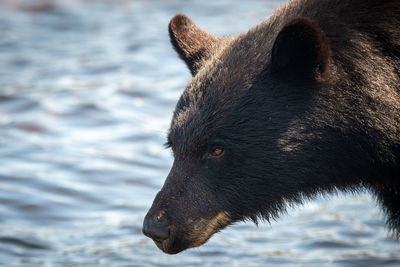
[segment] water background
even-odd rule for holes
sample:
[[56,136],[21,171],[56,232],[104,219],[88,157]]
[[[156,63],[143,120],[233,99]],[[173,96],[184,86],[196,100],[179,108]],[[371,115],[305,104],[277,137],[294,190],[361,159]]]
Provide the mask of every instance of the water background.
[[276,222],[262,223],[257,227],[249,222],[235,225],[214,236],[206,245],[174,256],[164,255],[141,231],[142,221],[156,193],[160,189],[172,162],[172,155],[162,147],[174,106],[185,85],[190,79],[189,72],[172,49],[168,39],[167,26],[170,18],[177,13],[187,14],[203,29],[220,36],[238,34],[267,18],[283,1],[205,1],[201,0],[183,1],[142,0],[128,1],[70,1],[22,1],[2,0],[0,7],[0,266],[217,266],[400,266],[400,244],[391,239],[385,230],[383,217],[370,195],[348,196],[341,195],[318,200],[292,210]]

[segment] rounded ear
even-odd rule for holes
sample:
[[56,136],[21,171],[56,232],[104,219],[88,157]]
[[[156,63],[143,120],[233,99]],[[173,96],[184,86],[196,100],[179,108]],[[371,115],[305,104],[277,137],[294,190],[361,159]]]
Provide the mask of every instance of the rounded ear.
[[189,18],[179,13],[172,18],[169,24],[169,34],[172,45],[182,59],[184,60],[192,74],[194,76],[201,67],[204,61],[211,56],[216,47],[219,43],[220,39],[203,31],[196,26]]
[[321,29],[313,22],[310,19],[301,17],[294,19],[284,26],[276,38],[271,55],[271,69],[273,74],[284,80],[306,80],[310,81],[322,76],[326,71],[328,66],[330,55],[330,49],[328,44]]

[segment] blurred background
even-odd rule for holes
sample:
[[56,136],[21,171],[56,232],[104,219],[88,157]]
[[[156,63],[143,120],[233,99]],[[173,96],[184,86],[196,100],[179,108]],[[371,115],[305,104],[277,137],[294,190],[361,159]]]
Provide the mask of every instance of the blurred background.
[[172,155],[163,146],[175,103],[190,77],[189,72],[172,49],[168,39],[167,26],[170,18],[177,13],[184,13],[203,29],[219,36],[236,34],[245,31],[268,17],[274,9],[282,4],[284,0],[216,1],[190,0],[134,0],[94,1],[74,0],[35,1],[0,0],[0,266],[213,266],[217,265],[238,266],[400,266],[400,247],[385,230],[383,217],[370,195],[347,196],[341,195],[317,200],[292,210],[276,222],[262,223],[257,227],[251,223],[240,223],[217,234],[205,245],[174,256],[164,255],[141,231],[142,221],[156,193],[160,189],[172,163]]

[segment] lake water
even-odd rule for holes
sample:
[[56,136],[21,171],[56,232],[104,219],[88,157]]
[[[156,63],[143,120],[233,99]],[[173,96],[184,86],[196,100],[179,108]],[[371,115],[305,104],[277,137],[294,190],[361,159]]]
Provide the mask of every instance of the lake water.
[[0,266],[178,266],[400,266],[400,245],[385,231],[383,217],[375,203],[367,193],[355,197],[341,195],[315,201],[292,210],[275,222],[261,224],[257,227],[251,223],[240,223],[217,234],[206,245],[172,256],[164,254],[141,231],[142,221],[155,195],[162,185],[172,163],[172,155],[162,147],[174,106],[185,85],[190,79],[189,72],[172,49],[168,40],[167,27],[170,18],[177,13],[187,14],[202,28],[219,36],[237,34],[267,18],[283,1],[199,1],[164,1],[160,0],[110,1],[22,1],[2,0],[0,6]]

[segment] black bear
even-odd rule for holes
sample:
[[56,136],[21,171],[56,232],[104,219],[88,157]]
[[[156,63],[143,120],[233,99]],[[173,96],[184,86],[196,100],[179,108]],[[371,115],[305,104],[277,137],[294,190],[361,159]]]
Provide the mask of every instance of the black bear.
[[335,192],[339,190],[355,192],[366,189],[375,195],[387,216],[388,227],[395,232],[400,233],[400,0],[295,0],[281,7],[266,21],[244,33],[232,38],[217,38],[199,29],[184,15],[175,15],[168,26],[172,45],[190,69],[193,77],[177,103],[169,131],[167,145],[174,153],[174,163],[162,189],[157,195],[144,221],[143,232],[154,240],[157,246],[166,253],[175,254],[185,249],[203,244],[216,232],[237,221],[277,218],[288,204],[296,204],[322,193]]

